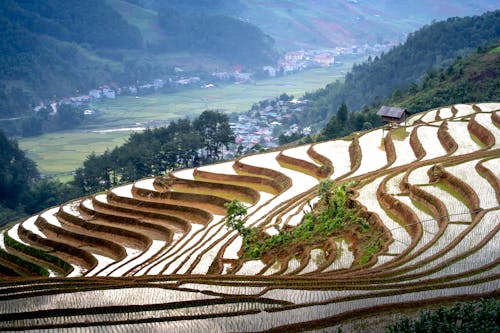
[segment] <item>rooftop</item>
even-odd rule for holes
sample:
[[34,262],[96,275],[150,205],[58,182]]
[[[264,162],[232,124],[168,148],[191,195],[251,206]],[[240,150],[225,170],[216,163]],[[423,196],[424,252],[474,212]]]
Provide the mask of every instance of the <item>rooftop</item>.
[[398,107],[382,106],[377,113],[377,115],[389,117],[394,118],[401,118],[404,113],[408,110]]

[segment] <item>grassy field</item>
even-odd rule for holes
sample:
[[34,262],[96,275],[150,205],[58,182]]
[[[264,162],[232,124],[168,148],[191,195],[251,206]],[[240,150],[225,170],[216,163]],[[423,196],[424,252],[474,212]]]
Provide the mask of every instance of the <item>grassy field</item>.
[[97,153],[102,153],[107,149],[111,149],[118,145],[122,144],[127,138],[130,132],[95,133],[80,131],[68,131],[45,134],[39,137],[31,138],[26,138],[19,141],[20,147],[27,152],[27,156],[36,162],[40,171],[44,174],[61,176],[62,181],[70,179],[66,176],[79,167],[87,156],[93,151]]
[[93,132],[101,130],[142,126],[146,126],[153,121],[164,123],[177,118],[196,115],[207,109],[218,109],[228,112],[243,112],[251,108],[252,104],[268,97],[274,97],[284,92],[299,97],[307,91],[312,91],[322,87],[331,82],[343,78],[343,73],[349,69],[352,63],[345,63],[344,65],[331,68],[321,68],[283,77],[257,81],[254,85],[234,84],[207,89],[194,89],[171,94],[155,94],[138,98],[125,96],[92,105],[101,111],[101,117],[98,123],[85,129],[44,134],[38,137],[19,139],[19,145],[36,163],[43,174],[58,176],[62,180],[68,180],[68,175],[82,164],[85,158],[93,151],[98,154],[123,143],[130,136],[131,131],[120,131],[103,133]]

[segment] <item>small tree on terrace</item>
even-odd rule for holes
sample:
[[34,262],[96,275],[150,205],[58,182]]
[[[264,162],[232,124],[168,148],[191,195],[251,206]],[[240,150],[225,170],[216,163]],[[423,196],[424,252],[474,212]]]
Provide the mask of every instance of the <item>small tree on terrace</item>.
[[330,203],[331,191],[331,189],[333,185],[333,181],[329,179],[322,179],[319,184],[318,189],[318,194],[322,200],[324,200],[327,205],[331,204]]
[[243,218],[247,215],[247,210],[243,204],[234,198],[232,201],[225,204],[226,210],[226,222],[225,224],[228,229],[233,229],[237,231],[242,235],[245,235],[247,228],[244,227],[244,222]]

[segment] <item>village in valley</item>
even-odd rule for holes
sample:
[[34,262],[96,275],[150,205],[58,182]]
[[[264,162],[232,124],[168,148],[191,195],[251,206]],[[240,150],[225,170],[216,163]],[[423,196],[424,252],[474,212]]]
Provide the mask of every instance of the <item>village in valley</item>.
[[254,147],[262,149],[278,147],[278,135],[283,134],[289,136],[296,133],[303,135],[308,135],[311,131],[310,127],[300,129],[298,125],[293,121],[297,114],[303,111],[304,106],[307,104],[308,100],[299,100],[285,94],[275,98],[267,99],[254,104],[250,110],[244,113],[233,115],[230,124],[235,136],[235,142],[238,148],[243,151],[260,150]]
[[[233,66],[230,70],[207,73],[194,73],[175,66],[171,75],[146,82],[122,86],[112,83],[91,90],[87,93],[71,97],[55,98],[50,102],[38,104],[34,109],[35,113],[47,107],[54,115],[59,105],[69,105],[78,107],[87,106],[106,99],[114,99],[120,96],[134,96],[138,97],[156,93],[164,93],[181,89],[210,89],[222,84],[254,84],[255,80],[287,75],[315,68],[340,65],[345,57],[377,54],[390,48],[394,44],[380,44],[370,45],[366,44],[362,46],[342,47],[323,50],[303,50],[286,52],[277,62],[274,66],[264,66],[259,70],[247,73],[242,66]],[[284,93],[278,97],[272,97],[254,104],[249,111],[230,115],[231,127],[235,136],[235,148],[231,148],[228,153],[247,152],[279,146],[278,135],[308,135],[311,131],[311,127],[299,128],[294,119],[303,109],[307,105],[307,100],[300,100]],[[88,106],[83,112],[83,116],[92,116],[100,111]],[[146,125],[155,127],[163,125],[159,121]],[[140,128],[145,128],[143,123]]]

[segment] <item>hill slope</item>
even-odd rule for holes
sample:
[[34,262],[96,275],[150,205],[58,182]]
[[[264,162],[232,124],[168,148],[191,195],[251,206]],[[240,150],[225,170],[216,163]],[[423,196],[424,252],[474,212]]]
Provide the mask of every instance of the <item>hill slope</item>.
[[[167,177],[146,179],[46,210],[4,231],[0,263],[2,275],[55,275],[88,278],[36,280],[39,291],[28,292],[29,283],[17,280],[3,284],[0,300],[2,326],[6,328],[42,328],[51,330],[86,325],[100,329],[161,330],[192,331],[204,327],[211,331],[244,331],[317,329],[334,326],[363,315],[414,307],[437,302],[498,296],[499,219],[500,103],[481,103],[470,105],[461,104],[432,110],[412,116],[407,126],[388,131],[382,128],[353,134],[349,140],[336,140],[243,157],[239,160],[179,171]],[[235,210],[235,201],[227,205],[234,197],[245,205]]]
[[[403,2],[392,0],[373,1],[341,0],[318,0],[311,2],[291,0],[220,0],[212,1],[188,0],[182,1],[172,0],[167,4],[184,12],[201,12],[213,14],[221,14],[243,19],[257,26],[275,39],[278,47],[284,50],[295,50],[305,48],[329,48],[339,46],[350,47],[354,45],[381,43],[403,39],[405,35],[434,20],[441,20],[451,16],[457,16],[478,15],[487,11],[498,10],[498,5],[489,1],[455,1],[451,3],[438,3],[428,0],[413,2]],[[157,0],[127,0],[130,2],[155,11],[166,4]]]
[[486,100],[497,101],[500,97],[499,93],[500,81],[500,45],[487,48],[483,48],[467,57],[459,59],[454,63],[438,71],[429,71],[424,77],[418,85],[410,85],[407,89],[394,92],[393,97],[389,99],[388,104],[392,104],[404,106],[412,113],[420,112],[430,108],[456,103],[469,103],[475,100]]
[[3,118],[30,112],[34,106],[42,100],[57,95],[76,94],[78,90],[90,89],[111,79],[115,62],[96,57],[95,50],[111,48],[142,48],[142,39],[138,29],[130,25],[110,7],[100,1],[70,2],[57,0],[38,2],[30,2],[7,0],[0,3],[0,51],[0,65],[3,69],[0,75],[0,113]]
[[[355,131],[381,125],[380,119],[376,114],[380,107],[380,104],[404,107],[412,114],[444,105],[472,102],[476,100],[482,100],[499,101],[500,71],[498,64],[500,60],[500,54],[498,46],[480,47],[478,51],[464,58],[459,58],[452,64],[438,71],[430,69],[419,82],[411,84],[404,89],[396,89],[392,92],[390,97],[381,102],[376,103],[371,107],[364,107],[362,112],[349,112],[345,104],[338,109],[336,114],[331,117],[321,133],[322,139],[328,139],[346,136]],[[323,101],[321,97],[311,102],[316,103]]]
[[[118,83],[122,85],[156,79],[163,74],[170,73],[179,63],[175,57],[178,53],[189,52],[188,60],[199,72],[208,67],[207,57],[220,68],[227,68],[235,63],[247,66],[258,66],[269,63],[274,58],[273,41],[256,27],[240,20],[225,16],[202,15],[194,16],[178,13],[170,17],[116,0],[107,2],[94,0],[85,2],[53,0],[37,1],[7,0],[0,3],[0,65],[3,69],[0,73],[0,119],[29,114],[35,105],[55,97],[79,95],[104,84]],[[176,21],[172,27],[167,24],[173,17]],[[248,41],[246,48],[241,46],[244,39]],[[235,52],[241,48],[243,52]],[[178,36],[180,40],[171,37]]]
[[460,18],[453,18],[424,27],[409,36],[405,43],[392,49],[387,53],[354,67],[352,71],[346,75],[344,83],[337,82],[306,96],[312,103],[299,119],[303,124],[320,123],[324,122],[336,112],[341,104],[345,102],[350,110],[360,110],[363,105],[378,104],[388,97],[395,89],[403,89],[412,83],[418,84],[426,72],[448,66],[454,62],[456,57],[471,53],[479,47],[498,42],[500,35],[498,24],[500,17],[500,10],[479,16]]

